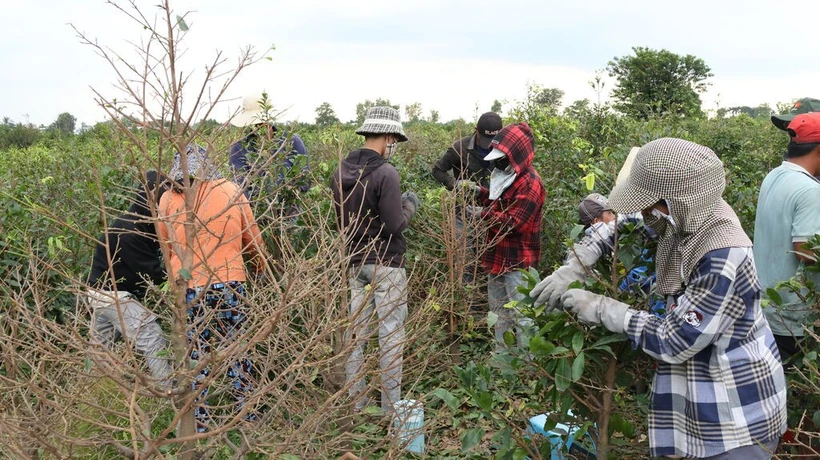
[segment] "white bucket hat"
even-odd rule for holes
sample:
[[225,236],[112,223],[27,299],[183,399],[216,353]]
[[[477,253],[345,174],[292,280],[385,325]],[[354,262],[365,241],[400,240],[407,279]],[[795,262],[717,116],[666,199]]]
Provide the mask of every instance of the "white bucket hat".
[[264,120],[264,115],[265,111],[261,105],[261,101],[266,99],[269,103],[269,98],[264,98],[262,93],[244,96],[242,102],[242,111],[237,115],[231,119],[230,123],[234,126],[241,127],[245,127],[256,124],[262,123]]
[[399,111],[391,107],[383,106],[378,106],[368,109],[365,119],[361,127],[356,130],[356,134],[362,135],[369,134],[395,134],[399,142],[404,142],[408,140],[402,126]]

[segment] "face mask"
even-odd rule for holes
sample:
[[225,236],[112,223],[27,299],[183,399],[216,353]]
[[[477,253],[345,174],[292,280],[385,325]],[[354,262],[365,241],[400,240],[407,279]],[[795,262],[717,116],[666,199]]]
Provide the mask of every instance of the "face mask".
[[505,190],[512,184],[516,177],[516,173],[512,165],[509,165],[503,170],[496,168],[491,172],[490,183],[490,187],[489,200],[497,200]]
[[386,144],[386,148],[384,156],[385,160],[388,160],[395,152],[397,146],[397,142],[395,141],[391,143]]
[[[676,226],[674,220],[671,215],[668,215],[663,213],[657,209],[652,209],[650,215],[645,220],[645,224],[657,232],[659,236],[663,236],[666,231],[670,229],[674,232],[676,230]],[[671,209],[667,201],[667,207]]]

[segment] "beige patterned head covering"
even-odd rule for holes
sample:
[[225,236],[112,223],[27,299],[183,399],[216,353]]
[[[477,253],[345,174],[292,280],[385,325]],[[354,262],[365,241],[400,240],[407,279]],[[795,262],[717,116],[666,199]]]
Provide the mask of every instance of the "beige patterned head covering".
[[628,214],[646,209],[663,199],[668,203],[675,226],[659,236],[656,264],[657,277],[661,294],[673,294],[679,292],[700,259],[709,251],[730,247],[747,247],[752,245],[733,210],[722,198],[725,185],[725,174],[722,163],[711,149],[689,141],[673,138],[662,138],[645,144],[636,155],[633,167],[625,181],[615,187],[609,197],[610,206],[619,213]]

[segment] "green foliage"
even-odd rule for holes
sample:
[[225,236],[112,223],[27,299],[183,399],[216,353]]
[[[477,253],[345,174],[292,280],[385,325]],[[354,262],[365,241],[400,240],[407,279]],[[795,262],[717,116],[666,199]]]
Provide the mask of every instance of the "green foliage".
[[38,128],[31,124],[13,123],[7,116],[1,126],[0,124],[0,150],[5,150],[13,148],[23,149],[33,145],[40,141],[42,137],[42,133]]
[[59,133],[63,135],[73,135],[75,130],[76,118],[68,112],[65,112],[58,115],[57,119],[50,125],[48,129]]
[[420,102],[416,102],[405,106],[405,116],[404,121],[408,123],[415,123],[420,121],[422,116],[422,106]]
[[608,63],[607,69],[611,77],[615,77],[618,82],[611,95],[616,101],[615,108],[628,116],[642,121],[655,116],[669,114],[677,116],[698,116],[702,115],[700,93],[704,92],[708,85],[705,80],[712,76],[710,69],[703,60],[692,55],[681,56],[663,49],[655,50],[643,47],[632,47],[634,55],[617,57]]
[[315,123],[317,126],[324,127],[336,124],[340,122],[335,112],[331,106],[328,102],[324,102],[315,109],[316,115]]

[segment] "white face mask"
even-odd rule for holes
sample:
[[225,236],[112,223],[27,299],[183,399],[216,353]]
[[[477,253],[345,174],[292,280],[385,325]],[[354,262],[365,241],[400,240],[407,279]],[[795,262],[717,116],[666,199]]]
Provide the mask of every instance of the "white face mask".
[[384,155],[385,160],[391,159],[390,158],[395,152],[397,145],[397,140],[396,142],[395,138],[393,143],[387,143],[386,145],[386,149]]
[[512,165],[509,166],[503,170],[495,168],[491,173],[490,182],[490,187],[489,200],[497,200],[505,190],[512,184],[516,177],[515,171]]
[[647,219],[647,224],[661,236],[669,229],[676,233],[676,223],[671,215],[671,207],[667,200],[667,207],[670,211],[669,215],[665,214],[659,210],[654,208],[651,211],[652,219]]

